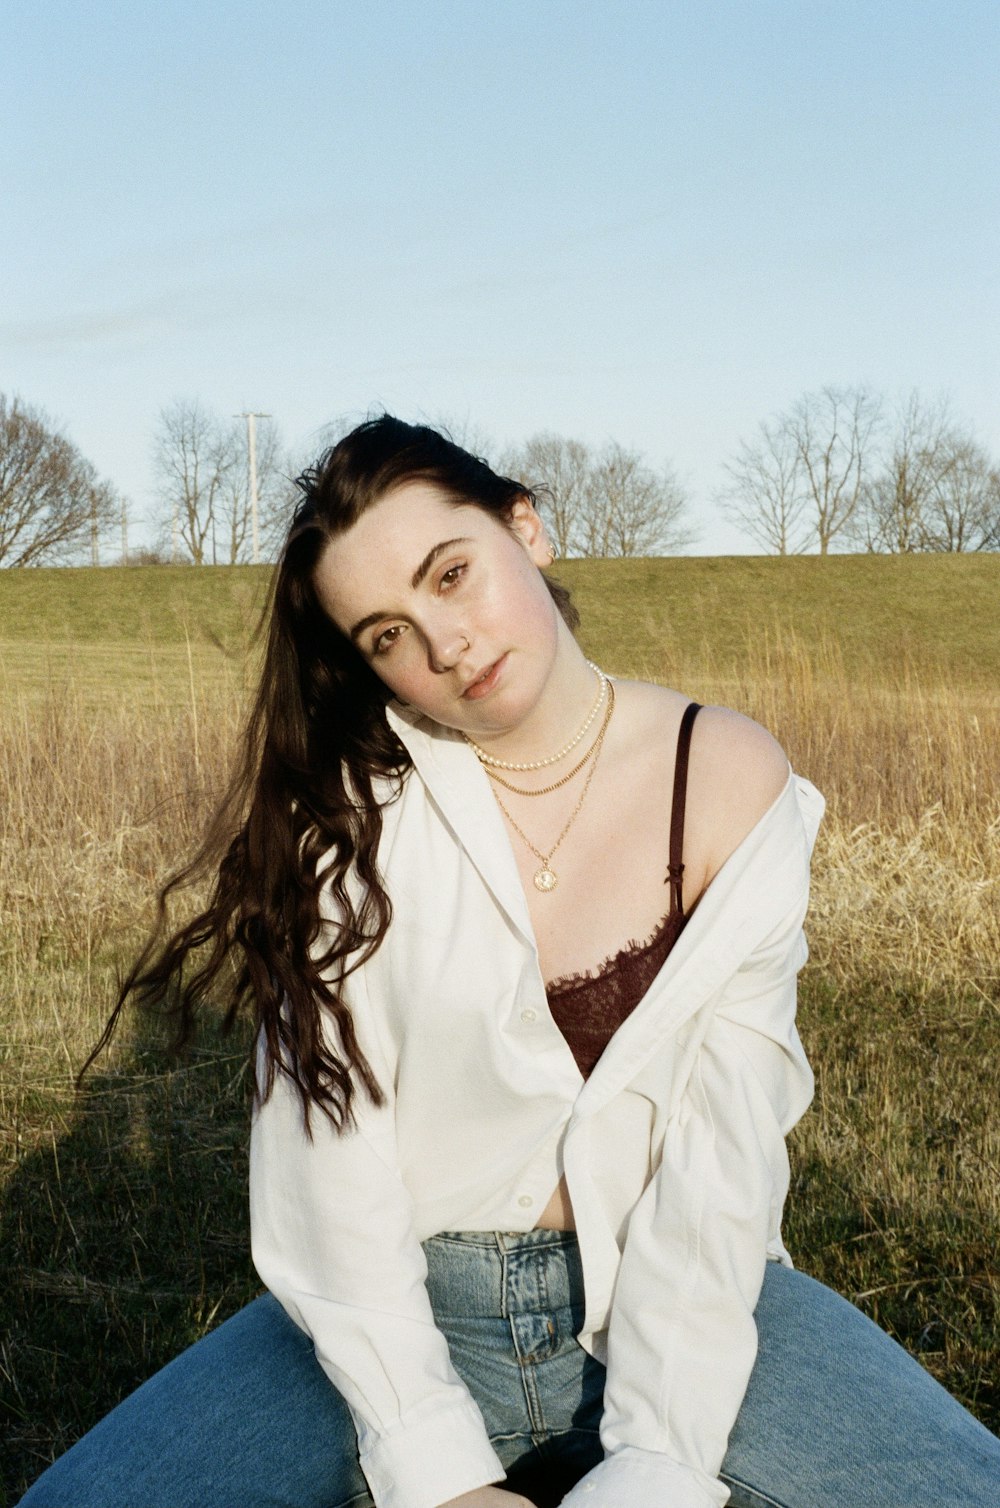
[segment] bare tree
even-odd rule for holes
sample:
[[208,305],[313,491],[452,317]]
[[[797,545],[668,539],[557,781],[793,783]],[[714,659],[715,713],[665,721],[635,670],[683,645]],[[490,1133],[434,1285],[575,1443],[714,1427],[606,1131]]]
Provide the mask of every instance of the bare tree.
[[835,538],[853,533],[871,465],[873,442],[877,436],[881,417],[881,400],[866,387],[844,388],[828,386],[816,393],[805,395],[793,408],[787,421],[795,441],[802,478],[802,488],[811,521],[813,538],[821,554],[827,554]]
[[235,426],[224,426],[196,400],[179,399],[162,411],[154,446],[154,463],[160,499],[171,531],[171,558],[176,559],[182,546],[194,564],[215,563],[226,544],[219,538],[224,491],[239,460]]
[[[640,454],[612,441],[596,454],[583,442],[548,431],[539,432],[521,445],[499,447],[467,421],[436,421],[459,445],[484,458],[496,473],[515,479],[536,494],[550,539],[560,556],[631,556],[662,553],[685,546],[694,536],[686,526],[687,501],[681,486],[669,465],[655,471]],[[327,427],[323,440],[334,444],[350,425],[345,419]]]
[[881,400],[866,387],[844,388],[829,386],[803,397],[786,413],[760,426],[756,442],[742,442],[737,455],[725,468],[730,480],[719,496],[723,511],[768,550],[784,555],[815,547],[824,555],[839,536],[855,536],[881,419]]
[[443,433],[456,444],[470,453],[485,460],[492,469],[500,471],[500,452],[496,442],[490,434],[467,413],[461,415],[442,412],[429,421],[433,427]]
[[926,402],[914,390],[900,407],[881,470],[866,483],[864,515],[865,538],[869,548],[901,552],[921,550],[955,552],[996,548],[1000,521],[1000,473],[982,446],[951,417],[946,399]]
[[655,472],[638,453],[612,440],[602,449],[592,465],[582,513],[583,553],[589,556],[618,558],[663,554],[689,543],[694,535],[682,524],[687,502],[679,482],[668,466]]
[[915,389],[903,402],[896,415],[880,469],[865,482],[859,532],[869,549],[905,553],[927,548],[927,509],[936,484],[951,463],[954,432],[945,400],[926,402]]
[[927,545],[930,549],[950,552],[973,551],[996,548],[1000,541],[1000,473],[982,446],[970,436],[958,434],[952,438],[949,464],[936,479],[927,509]]
[[591,456],[588,447],[582,442],[546,431],[533,436],[505,460],[504,468],[538,493],[539,506],[545,519],[550,539],[561,557],[584,553],[582,522],[591,481]]
[[535,491],[553,543],[561,555],[618,557],[658,554],[683,546],[693,537],[683,521],[687,503],[681,486],[668,466],[657,472],[646,464],[641,455],[612,440],[596,455],[581,441],[542,431],[505,459],[503,468]]
[[994,468],[992,473],[993,479],[993,493],[992,514],[987,520],[983,538],[982,549],[992,551],[1000,551],[1000,469]]
[[769,423],[761,422],[754,443],[741,439],[736,456],[723,467],[730,481],[717,496],[723,513],[769,553],[783,555],[799,553],[808,546],[809,526],[805,518],[807,499],[802,483],[802,467],[796,435],[786,418]]
[[99,561],[98,543],[120,517],[120,500],[111,484],[99,478],[93,466],[42,411],[0,394],[0,562],[10,566],[68,563],[77,560]]

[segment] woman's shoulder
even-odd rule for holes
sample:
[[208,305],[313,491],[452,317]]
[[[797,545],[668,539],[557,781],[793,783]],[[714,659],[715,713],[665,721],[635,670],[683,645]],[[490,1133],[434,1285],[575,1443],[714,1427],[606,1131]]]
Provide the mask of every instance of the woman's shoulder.
[[[706,884],[775,802],[789,780],[789,762],[780,744],[767,729],[743,714],[724,706],[702,705],[692,727],[687,779],[685,846],[698,855]],[[649,736],[676,738],[685,707],[694,699],[682,693],[653,683],[629,682],[623,688],[633,707],[639,726],[644,726]]]
[[[692,753],[697,745],[700,766],[720,785],[759,788],[764,799],[770,791],[769,805],[780,791],[788,776],[788,760],[781,746],[769,731],[744,714],[721,705],[701,705],[692,731]],[[676,737],[685,708],[695,699],[684,693],[656,683],[637,681],[615,681],[619,697],[627,699],[634,719],[644,735],[659,742],[665,737]]]
[[696,719],[692,740],[692,751],[697,737],[699,776],[712,788],[718,798],[738,797],[742,806],[759,807],[755,817],[760,817],[779,795],[788,778],[789,762],[781,745],[767,729],[747,716],[728,707],[709,705],[701,708]]
[[700,825],[710,880],[776,801],[789,779],[789,762],[780,744],[767,729],[743,714],[722,706],[707,706],[698,714],[692,739],[688,801],[693,820]]

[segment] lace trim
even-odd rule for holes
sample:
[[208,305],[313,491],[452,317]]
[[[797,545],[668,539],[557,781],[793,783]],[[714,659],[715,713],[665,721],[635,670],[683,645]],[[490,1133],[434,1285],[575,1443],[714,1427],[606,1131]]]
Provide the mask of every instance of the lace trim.
[[583,1077],[588,1077],[617,1029],[644,997],[682,931],[687,919],[683,912],[673,909],[658,926],[649,940],[642,944],[630,942],[597,970],[563,976],[546,986],[546,994],[553,1019],[569,1045]]
[[664,940],[673,923],[677,927],[676,936],[671,938],[671,946],[688,918],[681,913],[673,909],[664,916],[646,942],[641,943],[631,939],[618,951],[593,969],[559,976],[545,985],[546,996],[551,1000],[552,994],[564,994],[581,986],[602,982],[610,975],[618,972],[630,963],[638,962]]

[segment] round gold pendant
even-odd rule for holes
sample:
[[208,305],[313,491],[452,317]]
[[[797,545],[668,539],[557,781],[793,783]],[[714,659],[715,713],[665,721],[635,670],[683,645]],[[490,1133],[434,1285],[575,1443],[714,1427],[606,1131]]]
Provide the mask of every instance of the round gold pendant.
[[533,880],[535,887],[542,892],[549,892],[557,886],[557,875],[545,864],[534,873]]

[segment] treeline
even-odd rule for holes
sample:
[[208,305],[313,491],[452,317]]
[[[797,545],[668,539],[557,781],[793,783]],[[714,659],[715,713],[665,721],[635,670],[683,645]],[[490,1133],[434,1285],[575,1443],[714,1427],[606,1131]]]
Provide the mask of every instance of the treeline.
[[152,545],[129,549],[129,502],[111,484],[100,479],[91,463],[42,410],[0,395],[0,566],[181,563],[230,564],[275,557],[287,523],[293,464],[284,448],[277,426],[270,422],[248,429],[246,414],[221,419],[198,400],[178,400],[160,413],[153,444],[157,536]]
[[777,554],[830,551],[831,547],[894,553],[921,551],[980,551],[1000,548],[1000,467],[964,424],[953,416],[946,400],[925,400],[917,390],[892,408],[869,387],[827,387],[803,397],[786,412],[760,424],[753,438],[741,441],[734,457],[724,466],[728,481],[716,496],[723,512],[765,551]]
[[[805,396],[737,443],[712,501],[757,547],[775,555],[842,550],[885,552],[994,550],[1000,548],[1000,467],[943,400],[926,400],[916,391],[894,407],[868,387],[827,387]],[[128,549],[129,504],[43,411],[0,395],[0,565],[172,562],[226,564],[275,558],[295,501],[291,481],[299,469],[269,415],[218,416],[196,399],[177,400],[158,416],[153,446],[157,537],[152,547]],[[561,556],[622,557],[671,554],[696,540],[691,501],[670,465],[652,466],[641,453],[612,440],[599,447],[546,430],[504,450],[452,426],[455,439],[534,491]],[[326,438],[332,443],[344,429],[331,426]]]

